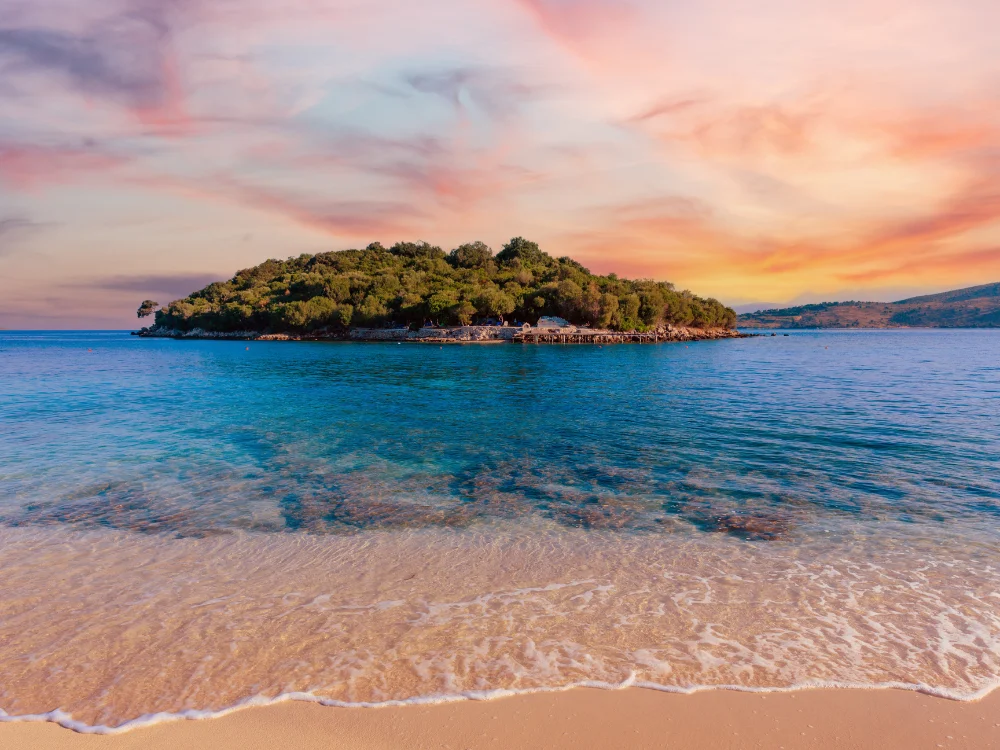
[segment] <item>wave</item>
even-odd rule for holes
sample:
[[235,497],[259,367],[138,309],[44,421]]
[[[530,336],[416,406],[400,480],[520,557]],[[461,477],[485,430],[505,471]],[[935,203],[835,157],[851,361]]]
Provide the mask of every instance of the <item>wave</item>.
[[114,726],[89,724],[74,719],[72,715],[59,709],[39,714],[11,715],[0,709],[0,723],[37,722],[51,722],[80,734],[113,735],[161,724],[185,720],[199,720],[220,718],[245,709],[271,706],[293,701],[340,708],[371,709],[417,705],[436,705],[469,701],[485,701],[530,694],[565,692],[580,688],[615,690],[639,688],[684,695],[720,690],[749,693],[786,693],[819,689],[886,690],[905,690],[944,699],[965,702],[979,701],[1000,687],[1000,677],[996,677],[980,689],[970,692],[918,683],[893,682],[861,683],[816,680],[785,686],[754,687],[735,684],[672,686],[637,679],[634,672],[630,677],[618,683],[588,680],[558,686],[470,691],[453,694],[438,694],[377,702],[352,702],[326,698],[307,691],[286,692],[273,697],[257,695],[248,697],[223,709],[188,709],[177,712],[161,712],[146,714]]

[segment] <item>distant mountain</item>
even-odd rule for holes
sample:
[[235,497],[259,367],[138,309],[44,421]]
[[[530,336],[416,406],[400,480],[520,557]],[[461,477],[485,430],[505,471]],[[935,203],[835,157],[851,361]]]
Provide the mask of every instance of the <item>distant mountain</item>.
[[735,305],[731,308],[738,314],[746,314],[753,313],[764,310],[774,309],[779,307],[779,303],[767,302],[762,302],[760,303],[748,303],[740,305]]
[[739,315],[737,325],[744,328],[823,328],[972,327],[979,328],[1000,327],[1000,282],[941,293],[910,298],[891,303],[850,301],[812,304],[780,309],[763,310]]

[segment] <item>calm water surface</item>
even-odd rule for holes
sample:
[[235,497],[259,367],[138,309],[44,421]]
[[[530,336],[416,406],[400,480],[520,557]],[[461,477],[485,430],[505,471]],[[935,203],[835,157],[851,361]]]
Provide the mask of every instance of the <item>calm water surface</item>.
[[299,693],[328,702],[361,703],[487,695],[584,683],[645,684],[674,690],[726,685],[762,690],[821,684],[905,685],[954,697],[974,697],[1000,680],[1000,332],[986,331],[805,332],[734,341],[620,347],[477,346],[147,340],[120,333],[0,333],[0,708],[11,716],[46,714],[75,726],[115,727],[150,714],[215,711],[248,699]]

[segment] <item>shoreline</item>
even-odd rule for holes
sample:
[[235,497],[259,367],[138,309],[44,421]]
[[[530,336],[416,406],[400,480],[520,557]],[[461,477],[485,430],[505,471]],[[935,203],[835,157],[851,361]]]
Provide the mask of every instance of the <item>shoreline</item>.
[[330,342],[452,344],[546,343],[575,344],[662,343],[728,339],[751,338],[761,335],[724,328],[698,328],[668,325],[648,332],[627,332],[571,327],[547,329],[507,326],[465,326],[454,328],[424,328],[414,331],[407,328],[352,328],[347,331],[320,331],[308,334],[280,333],[268,333],[257,331],[213,332],[198,328],[186,331],[153,327],[132,331],[131,335],[146,338],[163,338],[183,340],[289,341]]
[[109,735],[81,734],[48,721],[0,721],[0,747],[30,747],[48,750],[159,748],[181,747],[220,750],[251,747],[342,748],[597,748],[634,747],[789,748],[981,748],[1000,745],[1000,693],[995,691],[978,700],[956,701],[911,690],[887,688],[804,688],[762,692],[708,689],[686,694],[635,687],[608,689],[579,687],[549,692],[524,693],[492,699],[384,706],[370,708],[325,706],[302,700],[288,700],[264,706],[242,706],[217,717],[160,722]]
[[818,691],[849,691],[914,693],[935,699],[959,703],[977,703],[990,697],[1000,686],[1000,677],[988,686],[968,694],[961,694],[946,688],[939,688],[917,683],[892,682],[872,683],[808,682],[786,686],[757,687],[730,684],[698,685],[687,687],[672,686],[630,678],[619,684],[590,680],[559,686],[483,690],[458,693],[441,693],[375,702],[355,702],[323,697],[307,691],[284,692],[273,697],[251,695],[223,708],[202,709],[190,708],[175,712],[163,711],[143,714],[113,726],[85,724],[59,708],[36,714],[10,715],[0,708],[0,727],[6,724],[52,724],[77,734],[100,736],[116,736],[167,724],[190,721],[216,720],[246,710],[268,708],[289,703],[298,703],[345,710],[376,710],[491,702],[536,695],[548,695],[586,690],[605,692],[649,691],[679,696],[689,696],[714,692],[759,695],[774,695]]

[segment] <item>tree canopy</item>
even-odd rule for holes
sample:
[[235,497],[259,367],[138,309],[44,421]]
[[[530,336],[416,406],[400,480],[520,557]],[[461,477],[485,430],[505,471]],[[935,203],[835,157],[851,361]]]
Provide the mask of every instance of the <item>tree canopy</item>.
[[[542,316],[558,315],[577,325],[589,325],[620,330],[646,330],[665,323],[698,327],[734,327],[736,313],[713,299],[700,298],[687,291],[676,291],[670,283],[595,275],[569,257],[553,258],[525,238],[515,237],[496,254],[481,241],[462,245],[448,253],[428,243],[398,243],[388,249],[376,242],[365,248],[271,260],[241,271],[228,281],[216,282],[155,312],[156,324],[175,330],[305,332],[360,326],[417,325],[429,320],[442,325],[461,325],[501,316],[534,324]],[[148,301],[138,310],[141,318]]]
[[147,299],[142,302],[137,310],[137,317],[140,318],[147,317],[155,312],[160,306],[159,302]]

